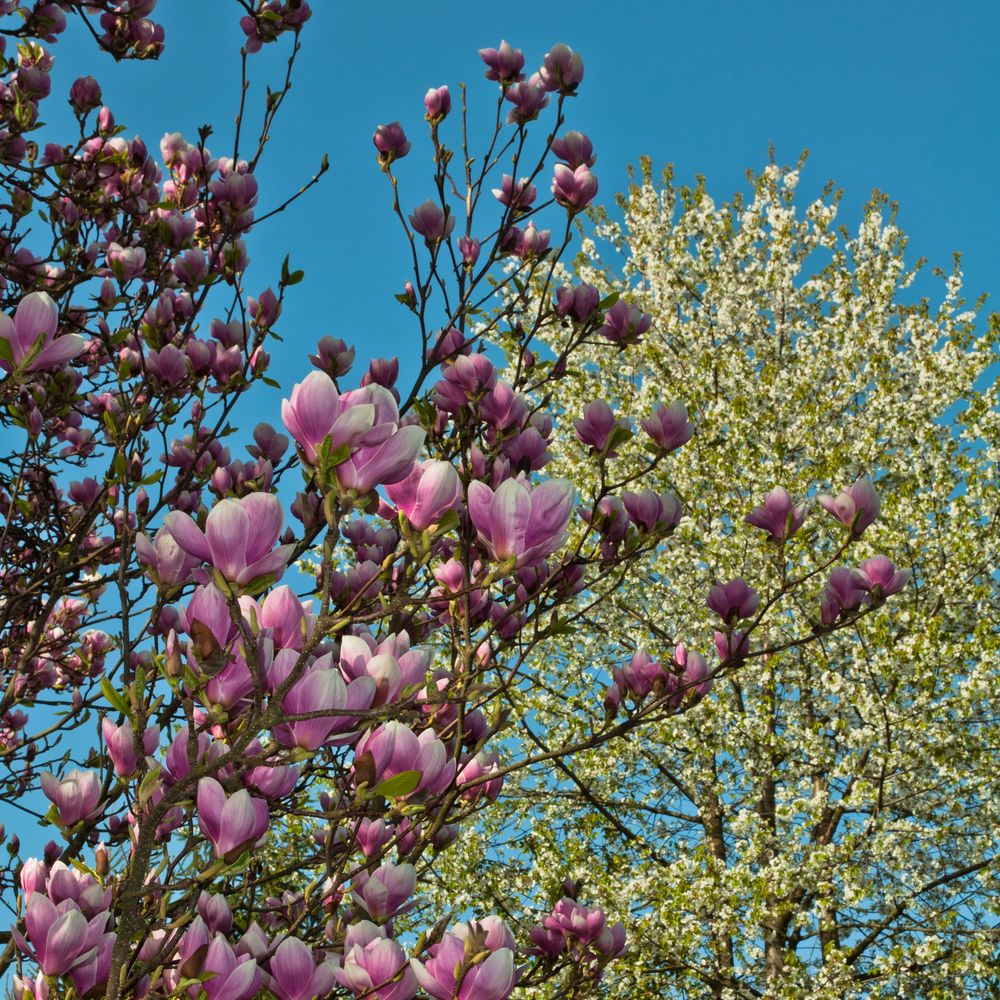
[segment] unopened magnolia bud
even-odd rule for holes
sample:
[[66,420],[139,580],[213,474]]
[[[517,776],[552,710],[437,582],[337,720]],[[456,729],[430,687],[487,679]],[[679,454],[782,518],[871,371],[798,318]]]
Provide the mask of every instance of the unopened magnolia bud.
[[183,671],[183,665],[181,659],[178,640],[176,631],[171,629],[166,642],[166,661],[165,666],[166,672],[169,677],[176,678],[180,677]]
[[102,879],[110,873],[110,862],[107,850],[103,843],[99,843],[95,851],[95,870]]

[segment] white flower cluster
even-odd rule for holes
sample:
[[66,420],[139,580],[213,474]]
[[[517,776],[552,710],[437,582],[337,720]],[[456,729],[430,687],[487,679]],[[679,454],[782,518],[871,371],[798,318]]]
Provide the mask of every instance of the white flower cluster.
[[[749,661],[694,709],[636,731],[629,742],[576,755],[565,772],[508,780],[506,806],[488,815],[485,841],[473,837],[441,858],[444,894],[462,901],[462,886],[494,876],[489,893],[532,899],[570,873],[583,875],[589,897],[628,921],[631,958],[606,974],[607,996],[861,998],[877,980],[881,995],[965,996],[985,979],[1000,893],[992,858],[1000,815],[990,721],[1000,717],[997,478],[1000,438],[996,391],[980,387],[1000,333],[978,328],[956,269],[938,290],[904,260],[906,241],[883,197],[872,198],[853,236],[838,227],[835,194],[796,206],[799,172],[768,166],[745,194],[717,207],[704,188],[654,182],[648,165],[625,199],[622,224],[603,219],[578,260],[573,278],[601,289],[629,287],[628,300],[654,316],[652,330],[625,354],[595,341],[555,402],[570,418],[598,398],[635,423],[661,401],[683,400],[698,423],[697,435],[662,468],[662,484],[682,498],[686,515],[672,540],[596,612],[596,626],[553,642],[531,667],[540,682],[523,696],[534,725],[555,743],[585,737],[599,725],[608,670],[641,646],[667,659],[674,639],[709,654],[713,624],[704,600],[711,582],[742,576],[764,594],[775,592],[788,566],[807,571],[830,553],[835,527],[815,504],[779,566],[774,546],[743,522],[747,512],[778,484],[802,501],[870,475],[882,497],[882,517],[847,554],[853,563],[881,552],[915,573],[909,588],[855,628]],[[753,638],[755,649],[806,637],[818,616],[819,579],[777,603]],[[552,473],[599,486],[567,419]],[[641,431],[612,464],[621,479],[644,462]],[[505,844],[507,867],[480,865],[483,844]],[[556,353],[567,331],[553,319],[540,336]],[[619,649],[619,661],[608,662],[609,636]]]

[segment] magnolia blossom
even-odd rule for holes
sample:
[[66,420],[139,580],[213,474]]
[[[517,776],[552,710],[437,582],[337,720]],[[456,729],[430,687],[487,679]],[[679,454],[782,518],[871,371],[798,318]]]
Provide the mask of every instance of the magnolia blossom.
[[451,108],[451,98],[448,86],[442,86],[435,88],[429,88],[425,95],[424,102],[426,110],[426,118],[432,122],[440,122],[449,112]]
[[455,217],[446,209],[442,209],[439,203],[429,199],[414,210],[409,216],[409,221],[415,232],[424,237],[426,244],[431,246],[450,235],[455,225]]
[[[316,371],[294,386],[290,398],[282,401],[282,419],[287,429],[300,448],[307,462],[315,465],[318,447],[329,437],[331,450],[335,451],[342,446],[357,447],[367,438],[372,439],[372,433],[376,425],[377,405],[353,394],[340,395],[331,377],[324,372]],[[382,439],[391,432],[391,426],[383,431],[380,424],[371,443]],[[393,426],[398,418],[398,412],[388,415],[386,422]]]
[[672,493],[657,494],[651,490],[644,490],[638,493],[627,491],[622,494],[623,506],[629,517],[638,528],[647,532],[672,531],[680,522],[683,512],[680,502]]
[[625,949],[626,937],[624,926],[621,922],[608,926],[604,912],[600,909],[591,910],[569,897],[563,897],[550,914],[543,919],[541,925],[530,932],[530,938],[538,953],[552,957],[561,954],[576,941],[597,959],[606,961],[620,954]]
[[440,942],[429,948],[430,958],[423,962],[411,958],[411,965],[420,985],[430,996],[441,1000],[507,1000],[517,982],[512,947],[501,947],[494,950],[485,947],[477,956],[467,945],[470,935],[461,936],[456,933],[446,933]]
[[584,73],[582,56],[563,43],[558,43],[545,55],[542,68],[538,72],[545,90],[556,91],[566,95],[573,94],[582,80]]
[[261,972],[254,958],[247,954],[237,955],[222,934],[216,934],[207,948],[201,972],[212,973],[202,985],[208,1000],[248,1000],[259,995],[262,982]]
[[[457,788],[462,788],[462,797],[470,801],[474,801],[484,796],[491,801],[495,801],[499,794],[503,784],[503,775],[499,774],[500,768],[498,755],[494,752],[488,753],[482,750],[468,761],[457,775],[455,783]],[[484,777],[495,773],[496,777],[481,781]]]
[[[648,331],[652,323],[652,316],[644,313],[636,306],[630,306],[620,298],[606,312],[603,325],[598,329],[597,333],[609,340],[620,345],[624,345],[638,341],[642,335]],[[644,422],[643,426],[652,437],[654,432]],[[655,413],[652,425],[655,429],[658,418]],[[674,411],[667,410],[672,422]]]
[[[455,761],[449,757],[447,747],[432,729],[425,729],[417,736],[403,722],[389,721],[368,732],[358,743],[355,749],[355,770],[362,769],[363,758],[371,759],[373,770],[373,783],[380,782],[406,771],[418,771],[420,776],[415,787],[406,797],[424,792],[439,794],[450,785],[456,770]],[[368,776],[361,770],[359,781]]]
[[591,140],[584,134],[577,131],[570,130],[560,137],[553,139],[551,146],[552,153],[559,159],[565,161],[571,169],[584,165],[591,168],[595,163],[597,158],[593,151]]
[[[110,913],[104,910],[89,921],[74,903],[58,906],[45,896],[36,892],[29,896],[25,916],[26,931],[37,958],[41,970],[45,975],[60,976],[96,956]],[[25,943],[23,950],[29,951]]]
[[174,510],[165,517],[164,525],[179,546],[189,554],[212,565],[230,583],[245,586],[262,577],[281,577],[295,546],[288,544],[273,548],[281,532],[283,523],[283,508],[277,497],[264,493],[252,493],[244,497],[222,499],[211,509],[203,532],[191,516]]
[[394,160],[402,158],[410,151],[412,144],[407,138],[399,122],[393,122],[386,125],[379,125],[373,136],[373,143],[377,150],[380,163],[385,167],[391,164]]
[[558,316],[571,318],[581,323],[585,322],[594,314],[600,302],[600,291],[585,282],[574,286],[560,286],[556,292],[556,312]]
[[324,961],[318,964],[314,961],[312,949],[296,938],[290,936],[283,939],[268,963],[270,978],[269,988],[281,1000],[312,1000],[316,997],[326,997],[337,982],[335,961],[330,960]]
[[588,207],[596,195],[598,188],[598,180],[584,163],[573,169],[563,163],[555,164],[551,189],[556,202],[573,212],[578,212]]
[[857,574],[846,568],[837,568],[832,571],[821,596],[821,620],[824,625],[832,625],[842,613],[855,611],[868,601],[868,596]]
[[197,794],[197,807],[200,829],[213,846],[216,857],[229,861],[235,860],[244,850],[253,846],[267,832],[269,817],[267,804],[264,800],[251,797],[248,791],[241,789],[229,797],[216,779],[206,777],[199,780]]
[[764,530],[768,531],[773,541],[780,542],[790,537],[797,532],[804,522],[805,516],[805,504],[794,505],[788,492],[779,485],[768,493],[762,506],[755,507],[746,518],[747,523]]
[[506,40],[502,40],[498,48],[484,48],[479,50],[479,55],[487,67],[484,75],[489,79],[507,83],[520,78],[520,74],[525,64],[524,56],[521,50],[513,48]]
[[422,532],[441,519],[448,511],[456,509],[460,506],[462,495],[461,481],[453,465],[446,461],[430,461],[412,466],[412,471],[403,479],[386,487],[386,494],[405,516],[411,525]]
[[854,575],[855,582],[863,589],[875,596],[888,597],[901,591],[911,579],[912,573],[909,569],[897,570],[891,560],[885,556],[876,556],[861,563]]
[[417,980],[401,947],[386,935],[385,929],[365,919],[349,925],[344,942],[344,963],[335,973],[336,980],[357,996],[373,997],[377,1000],[410,1000],[417,993]]
[[373,920],[384,921],[401,912],[416,887],[416,870],[412,864],[393,865],[384,863],[375,872],[360,871],[355,878],[352,887],[352,898]]
[[[312,663],[291,687],[281,702],[285,717],[324,712],[331,714],[280,723],[274,730],[275,738],[285,746],[297,746],[312,751],[325,744],[332,734],[342,734],[357,722],[357,714],[370,707],[376,690],[376,681],[370,677],[359,677],[346,685],[339,671],[332,666],[332,654],[328,654]],[[294,666],[298,656],[296,651],[289,649],[279,653],[268,676],[268,684],[273,688],[278,687]]]
[[684,404],[678,401],[668,407],[658,404],[650,417],[641,421],[642,427],[657,446],[667,452],[675,450],[690,440],[694,432],[694,424],[688,421],[688,413]]
[[0,351],[0,368],[10,373],[16,370],[27,372],[57,368],[81,353],[86,345],[85,338],[77,334],[66,334],[56,339],[58,324],[58,307],[46,292],[33,292],[23,298],[16,309],[13,321],[4,314],[0,314],[0,340],[5,342],[6,348]]
[[362,494],[368,493],[379,484],[392,485],[402,480],[411,472],[414,463],[423,445],[426,434],[422,428],[415,426],[405,426],[378,445],[359,448],[347,460],[336,467],[336,473],[339,484],[344,490],[352,490]]
[[706,605],[725,622],[735,621],[750,618],[756,611],[759,605],[759,594],[741,578],[738,577],[724,584],[716,584],[711,587]]
[[851,529],[852,535],[859,536],[877,519],[880,511],[880,500],[869,479],[863,478],[856,481],[853,485],[842,492],[835,498],[829,495],[821,495],[818,500],[823,508],[842,523]]
[[101,784],[97,772],[73,769],[62,779],[57,779],[51,774],[42,774],[40,781],[42,790],[48,799],[55,804],[61,824],[68,827],[82,820],[93,818],[101,814]]
[[[134,772],[138,764],[138,758],[136,753],[133,727],[127,719],[121,726],[115,725],[111,719],[106,718],[102,720],[102,731],[109,756],[111,757],[116,773],[123,777],[130,777]],[[146,727],[140,744],[146,757],[152,755],[158,746],[159,736],[159,726]]]
[[480,481],[471,482],[468,492],[468,508],[472,522],[494,559],[501,562],[514,557],[517,566],[531,565],[538,562],[558,549],[566,539],[568,521],[574,498],[574,488],[568,480],[549,480],[530,489],[521,479],[508,479],[495,491]]
[[[627,428],[627,422],[615,416],[609,405],[605,401],[597,400],[586,405],[583,410],[583,416],[573,422],[578,439],[584,444],[589,446],[599,452],[605,452],[615,431],[620,428]],[[609,452],[609,457],[614,457],[615,452]]]

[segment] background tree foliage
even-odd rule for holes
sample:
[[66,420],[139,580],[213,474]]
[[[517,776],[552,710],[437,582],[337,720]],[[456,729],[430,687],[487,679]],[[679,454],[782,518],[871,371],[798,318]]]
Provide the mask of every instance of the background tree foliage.
[[[506,784],[507,801],[440,861],[440,877],[453,905],[490,891],[501,903],[551,890],[544,873],[569,871],[618,912],[632,911],[631,961],[605,980],[607,995],[693,997],[979,996],[999,988],[996,735],[1000,611],[997,459],[1000,436],[995,365],[998,324],[977,335],[975,312],[964,305],[960,269],[919,277],[934,297],[918,298],[894,208],[877,193],[865,207],[857,232],[838,224],[839,195],[830,188],[803,208],[794,201],[800,171],[770,166],[750,180],[750,192],[717,207],[701,180],[692,188],[675,185],[669,169],[657,184],[648,163],[621,203],[623,224],[602,217],[573,274],[604,292],[627,279],[631,302],[653,315],[653,327],[638,348],[621,355],[606,343],[593,343],[553,402],[569,416],[598,398],[632,419],[676,398],[686,402],[699,428],[680,461],[658,468],[653,488],[675,490],[686,508],[679,540],[633,570],[616,600],[594,612],[590,628],[551,639],[535,695],[515,737],[533,745],[540,731],[561,742],[585,737],[610,673],[654,632],[661,642],[649,652],[667,663],[678,640],[702,645],[714,622],[704,600],[711,583],[742,575],[770,596],[780,591],[791,551],[818,564],[826,551],[817,527],[827,516],[810,497],[818,482],[836,491],[867,474],[880,492],[883,515],[849,554],[853,563],[882,550],[915,575],[893,607],[804,647],[750,659],[689,713],[638,729],[630,742],[578,755],[552,778],[536,772]],[[783,549],[742,522],[775,483],[810,505],[805,527]],[[753,648],[780,646],[819,617],[819,576],[812,605],[799,589],[751,638]],[[593,467],[565,419],[554,449],[557,471],[598,489]],[[641,467],[644,436],[638,433],[608,466],[623,475]],[[541,334],[556,355],[570,334],[556,319]],[[526,292],[519,305],[529,318],[542,306]],[[621,659],[607,661],[605,637],[615,639]]]

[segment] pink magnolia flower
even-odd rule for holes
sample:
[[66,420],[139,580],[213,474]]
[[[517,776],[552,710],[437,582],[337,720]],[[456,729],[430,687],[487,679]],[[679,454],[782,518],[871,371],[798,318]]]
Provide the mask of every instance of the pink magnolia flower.
[[901,591],[910,580],[912,573],[909,569],[897,570],[892,562],[888,557],[880,555],[864,561],[855,572],[854,578],[856,583],[875,597],[888,597]]
[[437,123],[444,119],[451,109],[451,98],[448,86],[442,86],[435,88],[430,88],[426,93],[424,99],[427,120]]
[[[616,417],[608,404],[599,400],[587,404],[584,408],[582,417],[573,422],[579,441],[599,452],[604,452],[608,446],[615,431],[621,428],[627,428],[627,422]],[[615,452],[609,452],[609,457],[614,457]]]
[[344,945],[344,964],[335,974],[338,982],[357,996],[373,997],[377,1000],[410,1000],[417,993],[417,981],[401,947],[387,936],[384,929],[369,921],[359,921],[348,928]]
[[314,960],[312,949],[296,938],[288,936],[282,941],[268,963],[270,978],[269,988],[281,1000],[312,1000],[316,997],[327,997],[337,980],[335,963],[330,959],[317,964]]
[[405,157],[411,149],[412,144],[407,138],[398,120],[387,125],[379,125],[373,136],[373,142],[378,152],[378,158],[381,165],[385,168],[395,160]]
[[[134,745],[134,732],[131,723],[127,720],[120,726],[116,726],[111,719],[105,717],[102,721],[102,731],[109,756],[111,757],[116,773],[123,777],[130,777],[134,772],[138,764],[138,760]],[[158,746],[159,738],[159,726],[151,726],[144,731],[141,743],[143,751],[146,756],[152,755]]]
[[113,242],[108,245],[106,257],[108,265],[117,279],[124,284],[141,275],[146,264],[146,251],[140,247],[124,247],[117,243]]
[[510,83],[521,78],[521,71],[525,64],[524,56],[521,50],[513,48],[506,40],[502,40],[500,46],[496,48],[484,48],[479,50],[479,55],[488,68],[484,74],[487,79],[494,80],[504,84]]
[[[635,306],[630,306],[623,300],[619,299],[605,314],[604,323],[596,332],[609,340],[620,345],[636,342],[651,327],[652,317],[648,314],[644,314]],[[644,427],[652,437],[652,433],[644,423]]]
[[386,494],[405,516],[413,527],[421,532],[439,521],[447,512],[459,508],[462,497],[462,488],[460,479],[453,465],[446,461],[429,461],[412,466],[412,471],[403,479],[386,487]]
[[221,893],[214,894],[202,891],[198,899],[197,906],[199,914],[203,920],[210,934],[221,933],[227,936],[232,929],[233,917],[232,912],[225,896]]
[[4,314],[0,314],[0,339],[6,343],[6,350],[0,350],[0,368],[10,373],[16,370],[27,372],[56,368],[80,354],[86,346],[86,339],[75,333],[56,338],[58,323],[58,307],[46,292],[34,292],[24,297],[18,306],[13,320]]
[[73,769],[61,781],[49,773],[41,774],[41,788],[46,797],[55,804],[61,822],[66,828],[84,819],[91,819],[101,814],[101,784],[97,772]]
[[844,567],[832,571],[821,596],[821,620],[824,625],[832,625],[842,613],[848,613],[857,609],[868,602],[869,598],[858,574]]
[[[498,756],[495,752],[489,753],[481,750],[463,767],[456,778],[456,787],[463,789],[462,796],[469,801],[474,801],[485,795],[488,800],[496,801],[505,779],[498,773],[500,769]],[[496,773],[497,777],[482,781],[483,776]]]
[[600,301],[600,294],[597,289],[586,283],[575,286],[561,286],[556,293],[556,313],[561,317],[570,317],[581,323],[586,322],[596,310]]
[[264,800],[251,797],[245,788],[227,797],[222,785],[213,778],[203,778],[199,780],[196,800],[200,826],[203,834],[212,843],[216,857],[231,862],[262,838],[268,829],[269,815],[267,804]]
[[683,513],[681,504],[672,493],[657,494],[651,490],[645,490],[639,493],[627,491],[622,494],[623,505],[629,517],[637,527],[646,532],[672,531],[679,523]]
[[[312,751],[325,744],[332,735],[346,732],[358,721],[355,714],[370,708],[376,689],[376,682],[370,677],[359,677],[346,685],[339,671],[332,666],[333,656],[330,652],[312,663],[282,699],[283,712],[290,717],[328,711],[329,715],[283,722],[274,728],[274,737],[283,745],[289,747],[297,746]],[[290,649],[279,652],[268,678],[269,687],[277,688],[294,667],[298,654]]]
[[410,223],[416,233],[423,237],[428,247],[448,237],[455,227],[455,219],[451,212],[443,208],[435,201],[428,199],[414,210],[409,216]]
[[735,663],[740,663],[749,655],[750,649],[749,637],[744,631],[736,630],[730,633],[718,631],[714,633],[713,639],[718,655],[723,662],[731,661]]
[[592,167],[596,162],[597,158],[593,151],[591,140],[584,134],[577,131],[569,130],[561,137],[553,140],[550,147],[554,156],[566,162],[572,170],[582,165]]
[[581,211],[590,205],[598,191],[598,180],[585,164],[572,169],[561,162],[554,166],[554,175],[551,188],[555,201],[573,213]]
[[[461,253],[464,264],[471,268],[477,261],[480,254],[481,246],[479,241],[471,237],[463,236],[458,239],[459,252]],[[452,353],[443,351],[443,346],[439,342],[438,349],[439,354],[443,356],[446,353]]]
[[756,611],[759,605],[759,594],[741,578],[738,577],[724,584],[716,584],[711,587],[706,604],[713,611],[725,622],[730,623],[751,617]]
[[264,493],[252,493],[241,498],[228,498],[217,502],[210,512],[203,532],[190,515],[177,511],[170,512],[164,520],[164,525],[182,549],[201,560],[210,563],[228,581],[243,587],[262,577],[280,578],[295,547],[289,544],[273,548],[281,532],[283,524],[282,505],[276,496]]
[[422,793],[439,794],[450,785],[456,770],[455,761],[449,757],[447,748],[433,729],[425,729],[418,736],[402,722],[390,720],[365,734],[355,747],[355,769],[361,774],[364,757],[370,759],[373,772],[373,785],[406,771],[418,771],[420,776],[416,787],[404,797],[408,798]]
[[388,863],[382,865],[372,873],[362,870],[355,876],[352,886],[352,899],[359,906],[375,920],[384,921],[401,912],[414,891],[416,884],[416,870],[412,864],[393,865]]
[[[109,976],[114,945],[117,937],[113,931],[107,931],[97,936],[91,932],[88,936],[91,942],[96,936],[96,951],[88,958],[75,964],[70,970],[69,974],[78,996],[82,997],[99,995],[104,992],[103,987],[107,982]],[[107,920],[107,913],[103,918]]]
[[429,948],[430,958],[423,962],[411,958],[411,966],[421,987],[432,997],[440,1000],[507,1000],[517,982],[512,949],[508,947],[482,951],[477,955],[468,953],[465,938],[455,933],[446,933],[440,942]]
[[674,451],[690,440],[694,432],[694,424],[688,421],[688,413],[684,404],[678,401],[673,403],[668,407],[658,404],[650,417],[641,421],[642,427],[657,446],[664,451]]
[[501,204],[509,207],[516,211],[525,211],[531,207],[537,195],[537,190],[528,178],[521,178],[515,181],[512,175],[504,174],[501,180],[501,187],[492,189],[492,194]]
[[359,448],[344,462],[336,466],[337,479],[342,489],[355,491],[359,494],[366,494],[379,485],[392,485],[406,478],[411,471],[425,440],[426,432],[420,427],[411,425],[400,428],[379,444]]
[[192,578],[192,572],[202,561],[181,547],[167,528],[161,527],[152,540],[145,533],[137,533],[135,540],[136,553],[140,562],[148,567],[149,574],[157,584],[168,587],[189,582]]
[[[332,378],[323,371],[314,371],[294,387],[289,400],[282,400],[282,420],[309,464],[316,463],[318,448],[327,437],[332,451],[346,445],[350,448],[357,447],[374,432],[379,412],[375,403],[359,393],[347,393],[342,396],[337,390]],[[393,412],[385,415],[390,419],[378,423],[380,429],[376,436],[386,436],[399,419],[393,400]],[[386,421],[391,425],[383,433],[381,428]]]
[[548,91],[556,91],[565,95],[574,94],[584,75],[583,61],[581,56],[564,43],[557,43],[545,56],[539,74],[543,87]]
[[755,507],[746,518],[747,523],[769,532],[772,540],[776,542],[784,541],[797,532],[804,522],[805,516],[805,504],[794,505],[788,492],[780,485],[768,493],[762,506]]
[[209,1000],[248,1000],[259,995],[262,983],[262,975],[256,961],[251,956],[245,954],[238,957],[222,934],[217,933],[209,944],[201,970],[202,973],[215,973],[200,985]]
[[409,635],[405,631],[397,634],[391,634],[378,644],[368,635],[346,635],[341,639],[340,668],[346,680],[368,676],[377,684],[374,705],[393,701],[403,687],[417,685],[424,681],[430,660],[429,652],[418,647],[410,648]]
[[[106,910],[89,920],[73,903],[57,905],[37,891],[29,896],[25,916],[26,930],[42,972],[48,976],[61,976],[95,956],[110,915]],[[25,943],[23,950],[28,951]]]
[[541,110],[548,105],[549,99],[544,89],[536,78],[532,77],[531,81],[521,81],[512,83],[505,91],[504,98],[513,105],[506,118],[507,124],[514,124],[523,125],[535,119]]
[[619,922],[609,927],[602,909],[591,910],[567,896],[558,902],[552,912],[542,920],[541,925],[530,932],[530,938],[537,953],[555,957],[569,948],[576,941],[596,959],[603,964],[618,955],[624,950],[626,939],[624,925]]
[[710,675],[706,659],[701,653],[686,648],[683,643],[677,643],[675,648],[674,661],[683,671],[681,681],[684,690],[681,694],[687,694],[697,700],[707,694],[713,686],[713,679]]
[[835,498],[829,495],[819,496],[819,502],[825,510],[850,529],[853,536],[858,538],[877,518],[880,511],[880,500],[871,483],[867,478],[861,478]]
[[566,539],[568,521],[574,498],[574,486],[567,480],[549,480],[530,489],[521,479],[508,479],[495,491],[484,483],[476,481],[469,486],[468,507],[472,522],[494,559],[502,562],[514,557],[518,567],[537,563],[557,550]]

